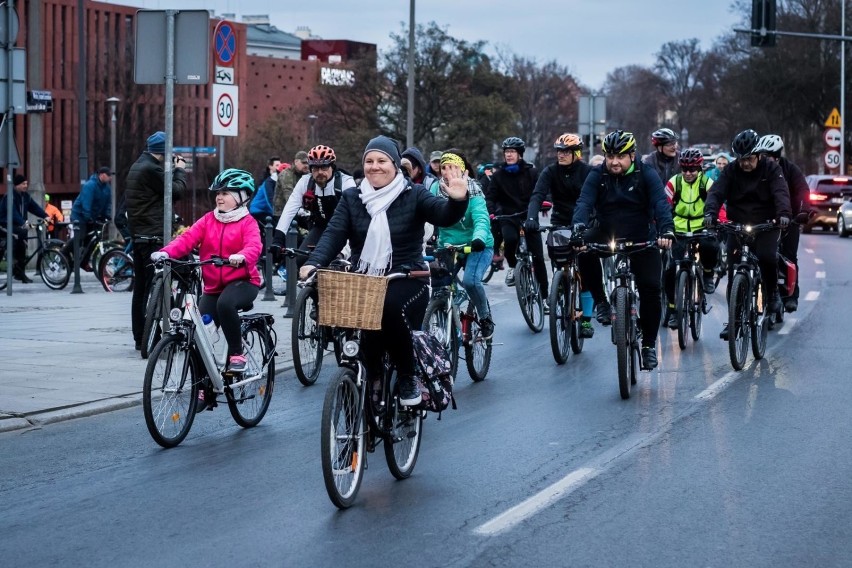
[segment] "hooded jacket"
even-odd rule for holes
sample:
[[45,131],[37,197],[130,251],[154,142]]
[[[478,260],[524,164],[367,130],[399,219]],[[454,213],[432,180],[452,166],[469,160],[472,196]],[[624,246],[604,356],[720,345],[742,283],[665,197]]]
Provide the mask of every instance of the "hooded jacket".
[[710,190],[705,204],[705,215],[710,215],[716,220],[720,207],[725,204],[728,219],[736,223],[758,224],[783,216],[791,219],[790,193],[781,168],[779,164],[766,158],[761,158],[753,172],[744,172],[738,159],[726,166]]
[[416,162],[423,173],[423,179],[419,180],[412,179],[412,182],[420,184],[427,188],[431,188],[432,184],[439,178],[432,174],[431,169],[426,162],[419,149],[415,147],[412,147],[405,150],[401,155],[402,158],[407,158]]
[[83,186],[79,195],[72,205],[71,217],[72,221],[79,221],[87,223],[93,223],[98,220],[103,219],[110,219],[112,215],[111,207],[112,197],[112,190],[109,183],[102,183],[97,173],[91,176]]

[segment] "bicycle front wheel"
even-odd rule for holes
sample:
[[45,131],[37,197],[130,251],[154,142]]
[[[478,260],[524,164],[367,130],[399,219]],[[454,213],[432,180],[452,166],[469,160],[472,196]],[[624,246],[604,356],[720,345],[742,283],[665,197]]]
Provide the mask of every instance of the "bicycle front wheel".
[[579,275],[575,272],[570,284],[571,288],[571,310],[569,316],[569,320],[571,324],[571,347],[574,354],[578,354],[582,352],[584,341],[581,331],[583,321],[581,315],[583,312],[581,297],[581,289]]
[[548,301],[550,309],[549,323],[550,341],[553,356],[557,364],[564,364],[568,359],[572,330],[571,319],[571,306],[572,302],[570,296],[571,290],[565,285],[564,278],[565,272],[559,268],[554,274]]
[[268,328],[263,324],[259,322],[245,330],[242,337],[248,363],[246,372],[236,377],[241,380],[251,380],[251,382],[237,386],[231,386],[226,389],[226,397],[230,413],[237,424],[245,428],[250,428],[256,426],[266,414],[270,403],[273,390],[275,374],[274,344]]
[[474,382],[479,382],[485,379],[490,367],[492,352],[492,339],[483,339],[479,320],[476,316],[474,306],[469,302],[465,312],[469,327],[469,339],[465,344],[464,348],[465,352],[465,360],[468,371],[471,378]]
[[681,350],[685,349],[687,345],[689,328],[689,314],[691,307],[691,298],[689,277],[689,273],[685,270],[679,270],[676,283],[675,299],[677,323],[677,327],[678,343]]
[[538,283],[534,277],[531,265],[525,260],[519,259],[515,269],[516,285],[516,291],[517,297],[524,319],[532,332],[537,333],[542,331],[544,323],[543,318],[543,302]]
[[619,391],[622,399],[630,398],[631,378],[631,371],[630,367],[632,354],[632,339],[629,333],[630,322],[629,303],[629,297],[628,288],[620,287],[615,289],[615,301],[613,305],[615,316],[613,323],[613,338],[616,345],[617,355]]
[[422,328],[445,346],[449,353],[451,364],[451,376],[456,377],[458,367],[460,339],[458,329],[447,297],[438,297],[431,300],[426,309]]
[[299,293],[296,302],[296,308],[291,331],[291,345],[294,367],[298,380],[305,386],[313,385],[316,381],[321,370],[323,355],[322,329],[318,322],[317,290],[312,287],[304,287]]
[[415,407],[407,407],[400,404],[399,399],[398,384],[395,383],[392,391],[393,395],[391,409],[386,418],[386,424],[389,435],[384,438],[384,450],[387,464],[390,472],[397,479],[407,479],[413,471],[419,454],[422,432],[423,411]]
[[146,425],[151,436],[160,445],[167,448],[176,446],[182,442],[191,428],[195,415],[195,407],[198,391],[197,372],[190,348],[179,335],[169,335],[157,345],[148,359],[143,386],[143,409]]
[[148,358],[154,347],[160,339],[162,335],[161,323],[162,319],[163,285],[163,278],[162,274],[157,274],[152,282],[150,293],[146,310],[146,314],[141,341],[141,358]]
[[690,328],[693,341],[698,341],[701,337],[703,322],[703,317],[706,307],[706,296],[704,291],[703,284],[699,278],[695,278],[695,284],[692,288],[692,294],[690,312]]
[[749,321],[750,301],[748,277],[743,273],[734,274],[729,300],[728,329],[728,339],[729,353],[732,366],[735,370],[741,370],[745,363],[749,342]]
[[39,261],[40,275],[43,281],[48,288],[55,290],[60,290],[65,288],[69,281],[71,276],[71,265],[64,253],[59,250],[53,249],[45,249],[43,252]]
[[112,249],[102,256],[100,263],[99,270],[99,278],[104,289],[109,292],[117,292],[132,291],[134,283],[134,271],[132,258],[126,253],[119,249]]
[[750,309],[750,328],[752,353],[756,359],[762,359],[765,353],[769,326],[771,316],[769,312],[769,298],[765,293],[763,283],[758,281],[749,305]]
[[321,458],[324,482],[329,498],[338,508],[345,509],[352,505],[359,489],[362,480],[365,461],[365,438],[366,424],[364,417],[361,396],[355,382],[356,372],[348,368],[343,370],[329,383],[324,400],[321,429]]

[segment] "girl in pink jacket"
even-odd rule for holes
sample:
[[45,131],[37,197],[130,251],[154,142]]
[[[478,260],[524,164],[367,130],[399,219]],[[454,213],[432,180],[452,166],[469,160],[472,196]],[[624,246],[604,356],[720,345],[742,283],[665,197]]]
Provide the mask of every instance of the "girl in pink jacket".
[[245,371],[246,361],[242,348],[238,310],[249,309],[258,294],[260,279],[256,264],[263,249],[258,224],[250,214],[247,205],[255,190],[253,178],[247,171],[236,169],[227,169],[220,173],[214,180],[209,189],[216,193],[216,207],[191,226],[188,230],[162,249],[152,254],[151,259],[155,262],[164,258],[185,256],[198,246],[200,260],[207,260],[214,256],[228,259],[228,264],[220,267],[211,264],[202,266],[203,294],[198,302],[201,314],[210,314],[221,329],[228,346],[228,369],[233,372]]

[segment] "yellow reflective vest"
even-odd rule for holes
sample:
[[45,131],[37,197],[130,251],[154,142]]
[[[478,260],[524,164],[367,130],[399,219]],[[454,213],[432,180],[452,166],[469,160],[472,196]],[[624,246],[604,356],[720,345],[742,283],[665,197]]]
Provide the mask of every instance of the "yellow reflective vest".
[[701,230],[703,226],[704,206],[708,191],[714,182],[702,172],[697,177],[692,184],[685,181],[682,174],[678,174],[672,177],[667,183],[666,191],[673,207],[673,218],[676,233],[682,233]]

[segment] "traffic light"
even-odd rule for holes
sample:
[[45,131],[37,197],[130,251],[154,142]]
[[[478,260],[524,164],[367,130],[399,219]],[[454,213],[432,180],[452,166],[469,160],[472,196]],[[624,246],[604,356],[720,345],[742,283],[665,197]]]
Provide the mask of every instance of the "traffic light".
[[776,44],[776,35],[773,33],[776,29],[776,0],[752,0],[752,9],[751,30],[759,30],[760,33],[752,33],[751,38],[751,45],[757,47],[774,47]]

